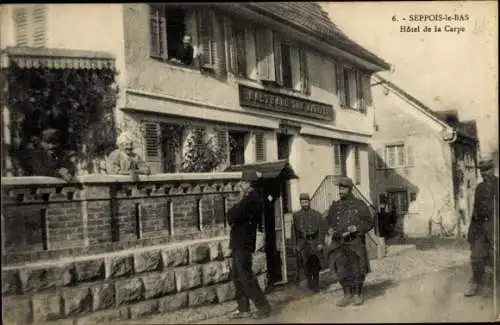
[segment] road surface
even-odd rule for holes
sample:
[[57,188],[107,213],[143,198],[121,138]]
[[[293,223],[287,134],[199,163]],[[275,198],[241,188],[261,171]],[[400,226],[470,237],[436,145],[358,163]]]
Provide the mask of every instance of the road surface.
[[365,291],[365,304],[361,306],[336,307],[335,302],[341,298],[341,292],[337,290],[324,292],[293,301],[287,305],[277,308],[270,318],[263,320],[231,320],[226,317],[207,320],[211,323],[244,323],[248,324],[269,323],[308,323],[312,322],[325,323],[345,323],[356,322],[361,323],[372,322],[392,322],[396,323],[413,322],[476,322],[493,320],[493,296],[484,293],[478,296],[469,298],[464,297],[463,293],[470,275],[470,266],[465,264],[444,269],[417,276],[397,282],[385,279],[369,285]]

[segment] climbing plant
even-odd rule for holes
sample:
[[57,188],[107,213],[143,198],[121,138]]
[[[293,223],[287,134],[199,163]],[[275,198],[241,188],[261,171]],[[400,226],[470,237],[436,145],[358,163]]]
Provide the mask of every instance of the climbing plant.
[[[53,168],[63,167],[76,171],[75,162],[85,169],[92,159],[104,155],[114,148],[115,144],[116,134],[113,111],[115,106],[118,89],[115,83],[116,71],[109,69],[94,70],[60,69],[52,69],[44,67],[28,69],[23,69],[14,64],[7,70],[8,104],[11,114],[11,128],[13,140],[8,152],[17,163],[15,174],[51,175]],[[42,137],[43,132],[48,129],[57,130],[57,135],[53,143],[53,149],[58,157],[56,166],[47,167],[40,165],[36,168],[29,166],[31,159],[26,159],[26,152],[34,148],[39,148],[43,153],[44,147],[39,147],[39,143],[44,141]]]
[[183,172],[212,172],[218,167],[226,161],[226,152],[224,146],[220,146],[215,136],[208,136],[206,128],[195,127],[190,129],[191,133],[187,140],[187,147],[183,158],[182,169]]

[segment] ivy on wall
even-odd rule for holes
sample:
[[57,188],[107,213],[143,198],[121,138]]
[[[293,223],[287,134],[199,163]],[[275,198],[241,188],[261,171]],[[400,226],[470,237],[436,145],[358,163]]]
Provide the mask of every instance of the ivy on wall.
[[198,127],[190,127],[191,133],[187,141],[187,147],[183,158],[182,169],[183,172],[212,172],[226,161],[226,156],[227,156],[225,148],[218,143],[215,136],[208,136],[206,128]]
[[[80,167],[87,171],[93,159],[104,156],[115,148],[116,134],[113,110],[116,104],[118,88],[115,84],[116,71],[108,69],[96,70],[52,69],[42,67],[34,69],[23,69],[13,64],[7,71],[8,105],[11,115],[12,142],[8,151],[15,164],[13,175],[37,175],[54,176],[56,170],[64,168],[74,175]],[[34,163],[39,155],[52,164]],[[46,138],[47,130],[53,130],[51,139]],[[51,151],[50,156],[54,159],[47,159],[47,150]]]

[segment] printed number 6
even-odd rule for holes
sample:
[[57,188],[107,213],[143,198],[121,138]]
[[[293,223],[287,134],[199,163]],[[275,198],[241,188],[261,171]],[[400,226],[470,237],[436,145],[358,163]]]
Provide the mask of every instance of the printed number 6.
[[396,15],[395,14],[392,18],[392,21],[395,22],[397,21]]

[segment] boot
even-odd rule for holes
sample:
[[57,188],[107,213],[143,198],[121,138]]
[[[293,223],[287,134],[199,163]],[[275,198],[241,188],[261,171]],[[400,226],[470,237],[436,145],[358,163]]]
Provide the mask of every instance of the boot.
[[320,273],[316,273],[313,277],[313,289],[315,292],[319,292],[320,291],[319,274]]
[[343,286],[344,295],[343,298],[338,301],[337,300],[336,306],[340,307],[344,307],[350,304],[352,300],[352,294],[350,288],[347,286]]
[[355,291],[353,299],[353,304],[358,306],[363,304],[364,302],[362,290],[362,286],[361,285],[357,285],[355,288],[356,291]]
[[475,296],[477,293],[479,288],[479,284],[473,281],[472,280],[469,284],[469,285],[464,293],[464,296],[469,297]]

